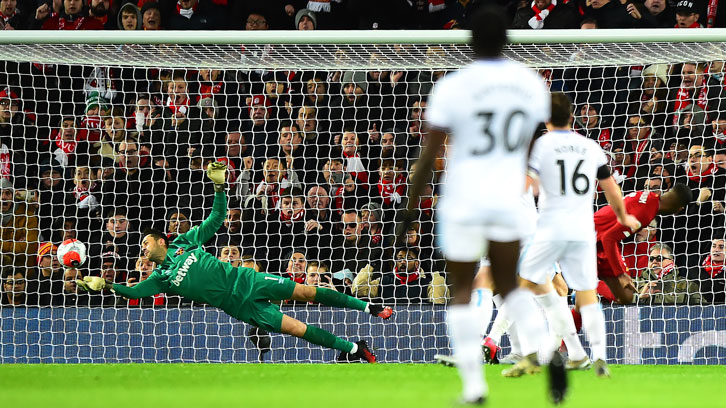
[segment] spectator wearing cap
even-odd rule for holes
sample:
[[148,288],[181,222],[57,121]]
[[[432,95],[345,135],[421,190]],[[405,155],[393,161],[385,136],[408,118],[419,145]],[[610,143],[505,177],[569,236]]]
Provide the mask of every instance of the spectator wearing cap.
[[118,13],[117,20],[117,25],[119,30],[142,30],[142,13],[136,5],[132,3],[125,3],[120,9]]
[[212,1],[188,0],[178,0],[168,19],[167,29],[172,30],[215,30],[228,28],[226,17],[226,13]]
[[32,29],[53,30],[103,30],[105,25],[97,18],[89,17],[84,11],[83,2],[78,0],[64,0],[62,9],[56,14],[47,3],[43,3],[36,9],[34,22],[32,24]]
[[597,103],[585,103],[576,111],[575,120],[573,124],[575,132],[579,133],[599,143],[602,148],[607,151],[611,149],[614,139],[610,128],[600,115],[601,105]]
[[585,18],[594,18],[597,22],[598,28],[633,28],[636,23],[636,19],[631,16],[624,5],[619,0],[592,0],[589,6],[585,6]]
[[162,20],[161,9],[158,2],[152,1],[145,1],[141,9],[142,25],[143,30],[152,30],[150,31],[159,30],[162,28]]
[[38,303],[39,306],[46,306],[57,305],[62,302],[63,280],[63,268],[57,258],[57,246],[48,241],[39,245],[37,255]]
[[88,12],[89,17],[97,20],[103,25],[103,29],[110,30],[118,29],[118,21],[113,18],[111,7],[112,5],[112,0],[87,0]]
[[370,111],[367,92],[368,86],[366,73],[362,71],[347,71],[343,73],[341,82],[342,88],[342,93],[331,100],[331,131],[335,133],[350,129],[359,132],[366,132],[370,127],[369,123]]
[[679,0],[676,4],[675,11],[676,19],[674,28],[704,28],[699,22],[700,15],[698,6],[694,0]]
[[317,18],[314,12],[308,9],[304,8],[298,11],[295,16],[295,29],[303,31],[316,30]]
[[700,285],[700,290],[705,301],[712,304],[726,304],[726,241],[722,230],[716,234],[717,238],[712,239],[710,250],[701,264]]
[[86,100],[86,104],[83,117],[81,121],[81,127],[87,131],[88,135],[87,139],[92,142],[100,140],[103,131],[105,127],[104,118],[111,114],[109,102],[106,98],[101,97],[97,91],[91,91]]
[[675,263],[673,251],[667,244],[657,243],[650,250],[648,267],[634,283],[638,289],[637,302],[643,304],[699,304],[703,301],[698,289],[698,284],[681,276]]
[[535,0],[529,5],[518,9],[514,17],[511,28],[516,29],[574,29],[579,27],[579,17],[574,9],[570,5],[558,0]]
[[645,67],[641,73],[642,81],[642,85],[629,91],[627,114],[652,115],[653,119],[652,125],[659,133],[663,134],[662,128],[665,126],[667,117],[666,111],[668,102],[668,87],[667,89],[669,66],[666,64],[655,64]]
[[7,178],[0,178],[0,237],[2,241],[1,253],[11,257],[13,265],[20,266],[32,266],[35,262],[39,233],[38,218],[25,202],[16,202],[15,197],[15,188]]

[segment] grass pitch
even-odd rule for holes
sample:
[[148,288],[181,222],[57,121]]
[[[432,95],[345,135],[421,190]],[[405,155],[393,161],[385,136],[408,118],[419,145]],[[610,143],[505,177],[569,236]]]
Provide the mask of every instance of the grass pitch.
[[[460,385],[456,370],[434,364],[308,364],[106,364],[84,365],[36,365],[0,364],[0,385],[4,391],[1,399],[3,407],[135,407],[194,407],[283,407],[290,408],[305,407],[324,408],[451,407],[458,396]],[[726,366],[611,366],[612,379],[597,379],[593,371],[571,372],[569,395],[562,407],[613,408],[638,407],[726,407]],[[503,378],[499,373],[504,366],[487,366],[486,374],[490,389],[487,407],[528,408],[553,406],[546,398],[546,374],[515,379]]]

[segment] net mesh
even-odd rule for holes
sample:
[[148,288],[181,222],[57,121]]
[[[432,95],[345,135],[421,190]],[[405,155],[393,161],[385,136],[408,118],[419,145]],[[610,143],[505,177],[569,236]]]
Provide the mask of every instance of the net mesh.
[[[149,226],[174,237],[201,223],[211,213],[213,192],[202,171],[210,161],[221,160],[229,164],[229,207],[223,227],[204,249],[225,261],[393,305],[400,311],[391,325],[357,312],[345,312],[305,303],[283,303],[283,312],[347,338],[370,338],[384,361],[423,362],[448,351],[443,314],[449,295],[444,260],[434,241],[439,183],[432,183],[419,207],[419,219],[400,248],[393,243],[398,209],[405,207],[407,187],[421,147],[427,97],[436,79],[472,61],[469,46],[444,44],[414,45],[40,45],[0,45],[0,85],[0,169],[2,176],[2,328],[0,340],[1,362],[258,361],[260,336],[222,312],[174,295],[159,295],[135,301],[109,294],[77,294],[73,280],[79,276],[101,276],[132,285],[147,278],[154,264],[140,257],[141,233]],[[624,260],[643,295],[639,308],[607,308],[610,359],[614,362],[722,362],[724,349],[708,349],[725,329],[724,247],[726,105],[722,105],[724,43],[633,43],[629,44],[512,44],[504,54],[537,70],[552,90],[564,90],[576,104],[574,129],[598,141],[611,156],[611,166],[623,191],[664,190],[678,181],[691,186],[695,202],[678,215],[659,218],[623,243]],[[336,353],[274,334],[268,361],[333,361]],[[89,260],[77,270],[64,270],[49,255],[65,239],[76,238],[87,244]],[[658,243],[665,260],[648,257]],[[700,333],[687,347],[679,346],[690,333]],[[612,295],[602,288],[604,303]]]

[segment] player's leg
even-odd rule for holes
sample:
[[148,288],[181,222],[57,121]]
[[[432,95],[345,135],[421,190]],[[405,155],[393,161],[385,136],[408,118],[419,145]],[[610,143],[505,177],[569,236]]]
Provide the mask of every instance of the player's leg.
[[[569,253],[563,265],[563,273],[566,280],[576,292],[576,305],[582,317],[583,327],[590,343],[592,354],[592,359],[595,363],[596,372],[598,376],[609,376],[606,362],[606,328],[604,314],[598,300],[596,290],[598,282],[597,275],[597,267],[594,246],[582,241],[579,245],[579,250]],[[574,268],[579,264],[579,269]]]
[[495,344],[492,340],[487,337],[487,332],[493,311],[493,291],[492,293],[493,286],[490,272],[488,259],[481,258],[479,269],[474,278],[471,305],[477,315],[477,320],[481,326],[481,331],[480,336],[482,340],[482,347],[485,360],[491,364],[498,364],[497,353],[499,348],[497,343]]
[[306,324],[292,317],[283,314],[277,310],[281,315],[280,329],[279,332],[301,338],[311,343],[325,347],[339,350],[343,353],[349,354],[357,358],[365,360],[371,363],[377,362],[375,356],[368,347],[366,341],[359,341],[355,343],[342,339],[327,331],[312,325]]
[[506,333],[508,333],[511,350],[509,354],[498,360],[502,364],[514,364],[522,359],[522,354],[520,346],[518,332],[515,325],[511,320],[503,301],[502,296],[498,294],[493,297],[493,302],[496,307],[498,312],[491,329],[488,339],[499,348],[502,336]]
[[539,345],[545,331],[544,323],[531,291],[518,287],[516,272],[520,249],[519,241],[489,241],[489,255],[493,280],[495,286],[504,299],[504,304],[507,309],[512,321],[516,323],[519,336],[520,347],[525,358],[514,366],[502,372],[506,376],[517,376],[527,373],[535,373],[540,371],[537,356]]
[[316,302],[328,306],[343,308],[353,309],[365,312],[384,319],[392,317],[393,311],[391,307],[368,303],[359,299],[331,289],[305,285],[301,284],[295,284],[292,295],[282,300],[291,299],[296,301],[311,302]]
[[440,239],[441,248],[446,258],[447,270],[451,285],[452,300],[447,309],[447,327],[452,344],[454,360],[463,384],[463,391],[462,400],[466,403],[477,403],[487,396],[487,389],[483,374],[482,353],[479,343],[480,322],[481,316],[470,306],[473,280],[476,270],[476,264],[485,251],[484,227],[479,224],[462,224],[447,222],[442,219]]

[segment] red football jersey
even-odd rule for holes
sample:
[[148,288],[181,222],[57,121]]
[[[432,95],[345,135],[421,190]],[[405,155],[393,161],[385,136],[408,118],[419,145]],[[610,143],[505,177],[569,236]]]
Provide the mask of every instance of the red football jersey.
[[[612,270],[616,276],[626,273],[626,266],[622,258],[620,247],[620,241],[624,238],[629,237],[633,233],[626,227],[620,224],[611,207],[608,205],[595,213],[594,216],[595,227],[597,236],[598,256],[603,258],[607,258]],[[644,191],[642,192],[635,192],[630,194],[624,198],[624,202],[627,212],[637,218],[640,222],[642,226],[646,226],[653,220],[657,213],[659,208],[659,196],[651,192]]]

